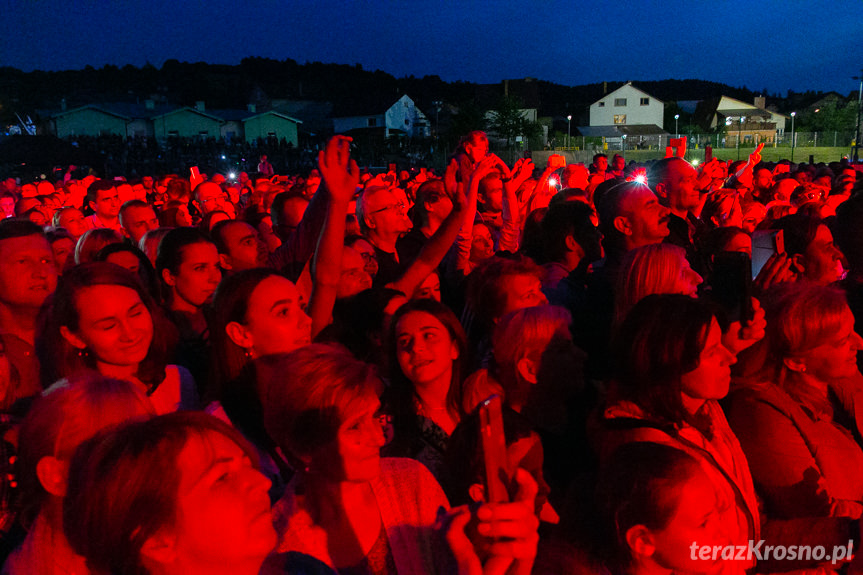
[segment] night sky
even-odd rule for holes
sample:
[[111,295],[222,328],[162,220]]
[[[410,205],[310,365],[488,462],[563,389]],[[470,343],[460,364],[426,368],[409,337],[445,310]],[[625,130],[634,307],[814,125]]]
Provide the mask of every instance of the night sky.
[[680,79],[696,78],[785,95],[787,90],[835,90],[846,95],[859,85],[852,78],[863,69],[863,1],[837,0],[829,2],[730,0],[680,2],[671,0],[563,1],[465,0],[429,3],[411,0],[302,2],[285,0],[213,1],[167,0],[0,0],[4,29],[0,34],[0,64],[28,71],[80,69],[85,66],[163,64],[166,59],[235,65],[248,56],[361,65],[368,70],[380,69],[397,76],[435,74],[448,81],[497,82],[505,78],[533,77],[568,85],[608,81]]

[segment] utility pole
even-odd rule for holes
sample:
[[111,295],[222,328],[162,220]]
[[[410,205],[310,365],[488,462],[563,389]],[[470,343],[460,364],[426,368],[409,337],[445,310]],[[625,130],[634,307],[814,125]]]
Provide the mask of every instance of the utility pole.
[[858,93],[858,103],[855,130],[855,137],[853,157],[854,162],[859,162],[859,146],[861,115],[861,100],[863,100],[863,70],[861,70],[861,76],[856,76],[851,79],[860,80],[860,87]]

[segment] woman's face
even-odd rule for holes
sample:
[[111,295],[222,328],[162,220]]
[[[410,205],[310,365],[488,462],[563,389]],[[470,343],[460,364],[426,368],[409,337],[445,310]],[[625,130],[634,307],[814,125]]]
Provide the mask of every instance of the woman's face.
[[167,528],[180,564],[202,566],[217,566],[222,571],[226,566],[247,564],[262,561],[276,546],[277,536],[273,526],[268,491],[272,482],[256,469],[246,454],[234,441],[218,432],[207,431],[202,435],[192,435],[178,457],[180,484],[177,500],[176,524]]
[[191,307],[200,308],[210,300],[218,285],[221,277],[220,261],[216,246],[208,242],[201,242],[188,245],[182,248],[182,261],[176,275],[167,272],[171,279],[170,283],[175,300],[180,300]]
[[844,269],[842,263],[842,253],[835,247],[832,234],[826,225],[819,225],[815,237],[806,248],[802,256],[798,256],[796,262],[803,270],[803,275],[809,280],[822,285],[828,285],[841,279],[844,275]]
[[830,382],[842,378],[848,378],[857,375],[857,353],[863,346],[863,340],[854,330],[854,317],[850,309],[846,307],[841,316],[840,329],[822,344],[808,351],[801,359],[806,368],[806,373],[822,382]]
[[685,257],[681,256],[678,268],[679,274],[672,289],[671,293],[687,295],[691,297],[697,297],[697,289],[703,282],[703,278],[692,269],[688,261]]
[[62,275],[62,273],[65,268],[68,258],[74,254],[75,247],[75,243],[73,240],[64,237],[58,239],[51,244],[51,248],[53,253],[57,271],[57,273]]
[[154,335],[153,321],[149,311],[135,290],[127,287],[115,285],[97,285],[81,289],[75,303],[79,318],[78,329],[74,332],[65,327],[61,328],[64,337],[76,348],[88,350],[97,362],[113,366],[136,366],[146,358]]
[[725,244],[723,251],[745,253],[751,257],[752,255],[752,239],[750,235],[745,233],[737,233]]
[[431,272],[426,278],[417,288],[414,293],[412,299],[432,299],[439,302],[441,301],[440,282],[439,275],[435,272]]
[[459,349],[457,343],[453,340],[444,324],[433,315],[422,311],[410,311],[400,318],[395,328],[396,354],[399,365],[404,375],[416,386],[421,387],[443,380],[450,381],[452,376],[453,361],[459,357]]
[[709,328],[704,347],[701,352],[698,367],[682,376],[682,391],[684,395],[696,400],[718,400],[726,396],[729,390],[731,373],[730,366],[736,362],[736,357],[722,344],[722,333],[717,320],[713,319]]
[[493,256],[494,254],[494,244],[492,236],[487,226],[483,224],[476,224],[473,228],[472,242],[471,246],[470,261],[474,263],[479,263]]
[[[714,486],[704,472],[696,468],[691,468],[689,479],[677,487],[678,492],[674,498],[677,508],[667,525],[662,529],[649,531],[653,541],[654,551],[649,558],[663,568],[675,572],[699,574],[715,573],[719,571],[724,563],[718,554],[714,560],[712,551],[715,546],[724,549],[732,543],[723,521],[722,510]],[[698,548],[709,546],[711,550],[710,559],[701,560],[692,550],[693,541],[697,543]]]
[[177,209],[177,213],[175,217],[175,220],[178,226],[183,227],[187,227],[192,226],[192,219],[190,214],[186,205],[182,205]]
[[277,249],[281,244],[281,240],[275,235],[273,231],[271,218],[268,216],[262,219],[258,225],[257,229],[261,237],[267,245],[268,251],[271,253]]
[[311,320],[301,306],[301,296],[293,283],[283,277],[274,275],[262,280],[252,292],[248,304],[245,327],[250,337],[253,355],[257,357],[277,353],[288,353],[311,342]]
[[379,417],[380,403],[376,396],[370,394],[353,405],[350,414],[340,426],[335,441],[326,445],[314,456],[309,468],[311,472],[324,474],[329,480],[353,482],[367,482],[380,475],[380,450],[385,443],[383,428]]

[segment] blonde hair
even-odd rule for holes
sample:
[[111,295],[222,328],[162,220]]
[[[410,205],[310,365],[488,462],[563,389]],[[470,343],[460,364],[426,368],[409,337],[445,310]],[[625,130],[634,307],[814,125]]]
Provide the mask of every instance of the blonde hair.
[[624,258],[620,270],[615,291],[615,324],[619,325],[629,312],[640,300],[649,295],[675,293],[676,284],[686,257],[686,251],[679,246],[663,243],[640,247],[629,251]]
[[498,322],[492,335],[493,353],[493,361],[489,369],[490,375],[498,381],[507,395],[519,393],[517,365],[520,360],[526,357],[538,357],[544,351],[556,334],[562,329],[568,330],[572,321],[570,313],[563,307],[547,305],[518,309],[506,315]]
[[741,365],[734,370],[746,379],[763,384],[777,384],[796,400],[814,412],[826,417],[832,417],[832,407],[823,393],[815,389],[800,378],[786,365],[785,360],[798,357],[826,343],[842,329],[843,315],[850,309],[844,292],[839,289],[805,281],[801,282],[781,284],[771,289],[770,296],[764,301],[767,323],[765,338],[741,356]]

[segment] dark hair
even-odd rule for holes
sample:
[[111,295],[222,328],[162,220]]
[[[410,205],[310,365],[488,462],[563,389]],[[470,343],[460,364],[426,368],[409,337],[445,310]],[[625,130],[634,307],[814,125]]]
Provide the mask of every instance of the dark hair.
[[603,194],[596,202],[596,207],[599,219],[599,227],[604,236],[603,242],[607,246],[620,246],[623,241],[623,234],[614,226],[614,220],[623,214],[622,206],[625,201],[634,190],[649,189],[646,185],[636,181],[616,184]]
[[90,202],[98,202],[98,192],[103,191],[110,191],[116,187],[116,182],[109,180],[102,179],[100,180],[96,180],[90,184],[87,190],[85,202],[88,207]]
[[284,206],[289,200],[296,199],[300,199],[304,201],[308,204],[309,200],[299,191],[291,191],[281,192],[275,195],[272,202],[269,213],[274,227],[283,224],[284,211]]
[[[174,275],[179,274],[179,269],[184,259],[184,251],[187,246],[200,243],[212,243],[208,237],[195,228],[189,227],[178,227],[170,230],[160,241],[157,253],[155,266],[158,277],[164,284],[163,271],[167,269]],[[169,288],[166,293],[170,292]]]
[[222,210],[215,210],[209,212],[203,216],[201,220],[198,224],[198,229],[204,234],[209,237],[209,235],[213,226],[212,221],[217,215],[222,215],[227,217],[229,221],[231,221],[228,213]]
[[136,246],[123,242],[118,243],[112,243],[105,246],[94,255],[93,261],[100,262],[104,262],[109,260],[109,256],[121,252],[128,252],[138,259],[139,265],[137,274],[141,284],[145,287],[156,302],[160,302],[159,283],[157,280],[154,267],[147,256]]
[[804,253],[809,245],[814,241],[818,229],[821,225],[825,225],[821,218],[800,213],[796,213],[790,215],[784,216],[773,223],[772,228],[784,231],[784,236],[786,253],[790,256]]
[[849,266],[852,273],[859,275],[863,274],[863,228],[860,224],[863,219],[863,195],[858,194],[853,196],[838,206],[833,231],[835,242],[848,260]]
[[61,326],[75,332],[78,328],[79,317],[78,304],[98,306],[98,302],[80,302],[77,297],[82,290],[98,285],[121,286],[135,291],[151,315],[154,327],[152,340],[146,358],[139,364],[136,377],[150,389],[151,394],[164,379],[168,353],[167,332],[162,324],[163,318],[153,299],[136,276],[126,269],[107,262],[91,262],[73,267],[63,274],[49,305],[43,306],[36,338],[36,351],[41,367],[41,378],[45,387],[59,379],[83,372],[96,369],[96,359],[89,354],[82,354],[62,336]]
[[142,200],[138,199],[133,199],[127,201],[123,203],[119,211],[119,217],[121,226],[125,227],[127,222],[124,221],[126,212],[130,209],[137,208],[152,208],[148,203]]
[[628,313],[620,326],[613,343],[615,362],[613,375],[622,396],[633,402],[653,417],[675,426],[691,420],[682,403],[682,376],[698,367],[710,327],[717,315],[709,304],[684,295],[654,294],[641,299]]
[[451,381],[447,395],[447,407],[456,414],[463,415],[462,394],[463,382],[470,364],[469,357],[470,350],[465,333],[457,317],[446,305],[431,299],[415,299],[406,303],[397,310],[392,319],[386,343],[387,351],[387,366],[390,379],[390,384],[386,394],[393,411],[393,423],[397,437],[417,437],[421,431],[417,428],[416,414],[414,403],[415,392],[414,383],[409,380],[401,370],[397,356],[397,327],[400,320],[410,313],[419,312],[431,315],[445,327],[451,340],[456,344],[459,350],[459,357],[453,360]]
[[0,242],[9,239],[24,237],[32,235],[39,235],[44,237],[44,233],[42,228],[28,219],[18,218],[7,218],[0,220]]
[[586,249],[590,242],[598,243],[598,239],[596,229],[591,220],[593,211],[589,205],[581,202],[565,202],[550,206],[542,222],[544,253],[549,261],[559,261],[563,259],[568,250],[566,246],[566,238],[572,236],[579,245]]
[[64,501],[64,531],[73,549],[87,560],[88,567],[103,572],[142,575],[149,573],[140,562],[143,544],[167,525],[171,525],[177,516],[177,501],[181,479],[180,455],[193,438],[208,443],[210,434],[218,434],[235,442],[258,469],[258,454],[237,431],[213,416],[196,412],[177,412],[122,426],[109,432],[102,432],[81,445],[70,463],[68,481],[69,489]]
[[625,572],[633,557],[626,539],[627,530],[639,524],[653,530],[661,530],[667,526],[677,510],[681,487],[698,471],[699,463],[685,451],[666,445],[648,442],[634,442],[622,446],[613,452],[608,462],[603,468],[597,483],[596,503],[599,521],[597,537],[598,551],[607,566],[615,572]]
[[370,288],[352,296],[336,300],[333,310],[334,323],[320,335],[319,340],[334,341],[346,347],[358,358],[372,363],[379,363],[384,336],[383,329],[386,308],[392,299],[407,296],[400,291],[390,288]]

